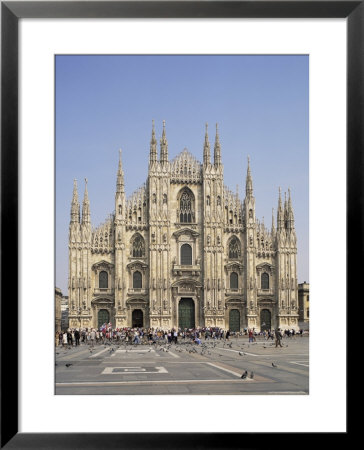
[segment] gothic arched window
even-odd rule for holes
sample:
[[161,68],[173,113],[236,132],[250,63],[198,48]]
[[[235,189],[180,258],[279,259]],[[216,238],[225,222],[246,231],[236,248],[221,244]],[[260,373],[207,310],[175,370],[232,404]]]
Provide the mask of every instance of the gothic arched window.
[[268,273],[262,273],[261,278],[261,289],[269,289],[269,277]]
[[133,239],[132,246],[132,256],[138,258],[143,257],[145,253],[145,249],[144,240],[140,235],[138,235]]
[[99,287],[100,289],[104,289],[108,288],[108,273],[105,271],[101,271],[99,274]]
[[190,245],[188,244],[183,244],[181,247],[181,265],[192,265],[192,249]]
[[194,219],[194,198],[192,192],[188,189],[184,189],[180,197],[179,204],[179,219],[181,223],[192,223]]
[[236,272],[232,272],[230,275],[230,289],[238,289],[238,274]]
[[133,288],[136,289],[141,289],[142,287],[142,275],[139,271],[135,271],[133,274]]
[[240,256],[240,241],[236,238],[235,237],[230,241],[229,246],[229,259],[238,259]]

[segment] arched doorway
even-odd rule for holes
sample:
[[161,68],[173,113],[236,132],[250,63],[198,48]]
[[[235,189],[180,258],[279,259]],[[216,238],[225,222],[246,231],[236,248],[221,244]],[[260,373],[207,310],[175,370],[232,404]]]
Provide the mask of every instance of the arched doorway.
[[135,328],[142,328],[143,326],[143,311],[140,309],[134,309],[132,313],[132,327]]
[[195,307],[194,302],[192,298],[181,298],[178,307],[178,319],[179,327],[182,329],[188,328],[187,329],[195,327]]
[[268,309],[263,309],[261,312],[260,317],[260,321],[261,327],[260,325],[261,331],[272,329],[271,328],[271,313]]
[[229,315],[229,327],[230,331],[234,331],[235,332],[240,331],[240,313],[238,309],[231,309]]
[[100,309],[98,313],[98,327],[99,329],[102,325],[107,324],[109,323],[110,319],[109,311],[105,309]]

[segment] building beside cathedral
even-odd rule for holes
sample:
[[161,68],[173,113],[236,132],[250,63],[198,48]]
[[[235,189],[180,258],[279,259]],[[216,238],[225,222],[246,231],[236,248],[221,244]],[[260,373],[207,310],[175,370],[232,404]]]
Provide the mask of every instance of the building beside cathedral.
[[158,154],[154,122],[150,144],[148,177],[145,184],[127,199],[125,193],[123,167],[120,153],[116,179],[115,210],[103,224],[95,229],[91,227],[90,208],[86,180],[81,216],[76,180],[74,184],[69,235],[69,327],[98,327],[108,321],[115,327],[150,327],[168,329],[175,327],[188,328],[210,326],[238,331],[247,327],[259,330],[278,327],[298,329],[297,250],[293,211],[290,192],[282,204],[281,193],[279,189],[276,221],[273,215],[271,230],[256,219],[252,177],[249,160],[245,183],[245,198],[242,200],[225,186],[220,142],[217,126],[212,161],[207,126],[203,148],[203,160],[201,164],[186,148],[170,162],[164,121]]

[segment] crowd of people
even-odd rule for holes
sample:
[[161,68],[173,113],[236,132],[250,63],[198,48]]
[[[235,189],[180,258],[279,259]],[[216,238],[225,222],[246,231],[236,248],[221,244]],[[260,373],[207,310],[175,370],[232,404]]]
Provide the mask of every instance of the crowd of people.
[[[111,324],[104,324],[99,328],[68,328],[66,331],[56,332],[55,341],[55,346],[79,346],[81,343],[91,345],[104,344],[107,342],[121,342],[133,344],[164,342],[173,343],[191,341],[200,344],[202,340],[229,340],[231,337],[248,336],[249,342],[255,342],[257,337],[260,336],[267,340],[276,340],[276,346],[280,345],[280,340],[284,337],[289,338],[296,335],[296,330],[284,330],[283,335],[279,327],[275,330],[264,330],[258,333],[255,329],[246,328],[240,332],[233,332],[215,327],[202,327],[190,329],[173,328],[168,330],[149,328],[112,328]],[[299,330],[299,334],[302,336],[304,330]]]

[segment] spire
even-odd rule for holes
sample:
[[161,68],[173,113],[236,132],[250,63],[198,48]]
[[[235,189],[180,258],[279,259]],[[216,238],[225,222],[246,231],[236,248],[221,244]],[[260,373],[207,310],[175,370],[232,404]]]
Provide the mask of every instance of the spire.
[[121,156],[122,151],[123,150],[119,149],[119,162],[117,176],[117,193],[125,192],[124,191],[124,175],[122,167],[122,163]]
[[90,205],[88,195],[87,184],[87,180],[85,177],[85,187],[83,203],[82,210],[82,223],[85,224],[87,223],[88,225],[90,222]]
[[157,142],[155,132],[155,124],[153,119],[152,124],[152,135],[150,143],[150,163],[156,162],[157,160]]
[[289,230],[294,229],[294,217],[291,199],[291,194],[290,189],[288,189],[288,193],[289,197],[288,196],[287,214],[287,227]]
[[163,128],[162,137],[160,141],[160,161],[162,164],[168,162],[168,143],[166,138],[165,121],[164,119],[163,122]]
[[203,161],[205,165],[210,164],[210,145],[208,135],[208,125],[206,122],[205,129],[205,139],[204,146]]
[[216,133],[214,149],[214,162],[215,166],[217,166],[221,164],[221,148],[219,139],[218,128],[218,124],[216,124]]
[[79,223],[80,221],[80,206],[78,198],[77,184],[77,180],[75,178],[74,183],[73,192],[73,196],[71,206],[71,222],[75,222]]
[[285,191],[284,196],[285,196],[284,205],[284,220],[285,228],[287,227],[288,211],[287,196]]
[[277,218],[277,230],[283,229],[284,227],[284,214],[282,206],[281,192],[281,188],[279,186],[279,197],[278,201]]
[[253,194],[253,185],[251,173],[250,166],[250,158],[248,155],[248,164],[246,180],[246,197],[251,197]]
[[275,233],[275,227],[274,212],[274,208],[272,208],[272,221],[271,232],[273,236]]

